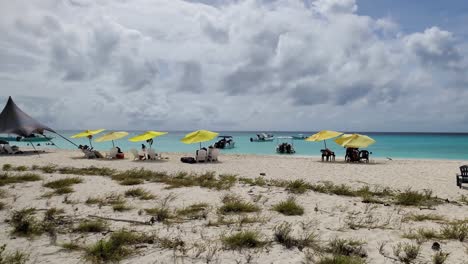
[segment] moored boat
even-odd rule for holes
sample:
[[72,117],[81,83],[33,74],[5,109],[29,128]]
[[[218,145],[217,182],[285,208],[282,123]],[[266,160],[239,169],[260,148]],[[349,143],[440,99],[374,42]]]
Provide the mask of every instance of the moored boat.
[[218,136],[219,140],[214,144],[214,147],[220,149],[231,149],[235,147],[235,143],[232,136],[224,135],[226,136]]
[[252,142],[270,142],[274,140],[274,135],[267,133],[260,133],[255,136],[257,136],[256,138],[252,138],[251,136],[250,140]]

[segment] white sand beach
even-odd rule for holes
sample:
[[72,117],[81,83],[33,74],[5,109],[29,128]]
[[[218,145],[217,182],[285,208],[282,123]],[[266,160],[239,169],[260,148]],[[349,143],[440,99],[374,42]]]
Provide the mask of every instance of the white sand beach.
[[[261,179],[289,181],[300,179],[312,184],[328,181],[334,184],[345,184],[355,189],[368,185],[371,189],[387,187],[396,192],[410,189],[415,191],[432,190],[432,195],[444,200],[440,204],[431,206],[403,206],[392,202],[376,203],[363,203],[363,197],[339,195],[311,190],[301,194],[292,193],[285,188],[269,184],[261,186],[237,181],[228,191],[205,188],[198,186],[169,188],[165,183],[148,181],[132,186],[125,186],[107,176],[79,175],[83,182],[73,185],[73,193],[44,197],[53,190],[42,185],[47,182],[76,176],[57,172],[45,173],[39,170],[24,172],[7,172],[16,175],[33,172],[40,175],[43,180],[10,184],[1,187],[6,193],[6,197],[0,200],[6,205],[0,213],[0,244],[7,244],[7,251],[21,250],[29,254],[29,263],[87,263],[86,250],[69,251],[62,248],[62,244],[72,241],[85,249],[100,239],[107,239],[111,233],[122,229],[141,232],[174,241],[183,241],[178,247],[169,248],[160,242],[138,245],[136,251],[122,259],[120,263],[318,263],[322,253],[312,247],[298,248],[286,248],[274,238],[275,227],[284,222],[291,223],[294,236],[315,233],[317,243],[325,247],[329,241],[338,238],[362,240],[365,253],[365,263],[398,263],[393,250],[399,242],[417,245],[417,240],[403,239],[404,234],[422,227],[439,231],[450,222],[468,219],[468,205],[461,195],[468,196],[468,189],[459,189],[455,184],[455,175],[464,161],[434,160],[392,160],[376,159],[367,164],[349,164],[342,162],[340,156],[335,163],[322,162],[316,157],[296,157],[241,155],[220,155],[220,162],[200,164],[185,164],[180,162],[180,157],[188,155],[163,153],[167,159],[152,161],[114,160],[86,160],[80,151],[49,150],[42,154],[0,156],[0,166],[7,164],[31,167],[32,165],[82,168],[91,166],[112,168],[121,171],[133,168],[140,168],[172,174],[183,172],[203,173],[213,171],[218,175],[229,174],[254,179],[262,175]],[[116,219],[134,220],[144,222],[150,219],[152,215],[142,210],[163,205],[171,212],[198,203],[208,203],[206,213],[202,219],[175,219],[166,223],[160,222],[149,225],[112,221],[108,221],[110,231],[95,234],[75,232],[64,227],[58,227],[55,240],[44,234],[28,238],[12,233],[12,224],[8,221],[14,211],[30,207],[36,208],[35,218],[41,219],[45,209],[64,208],[64,215],[75,224],[91,215]],[[468,242],[438,237],[418,242],[421,246],[416,263],[432,263],[432,258],[435,253],[431,248],[434,242],[440,243],[443,252],[449,253],[446,263],[468,263]],[[257,213],[226,215],[230,219],[240,219],[242,214],[257,219],[251,223],[213,224],[220,219],[219,207],[223,205],[222,197],[230,193],[237,195],[261,208]],[[144,200],[128,197],[123,198],[132,209],[120,212],[107,205],[85,204],[89,198],[104,197],[114,194],[120,194],[135,187],[140,187],[155,195],[154,199]],[[257,231],[267,245],[257,248],[234,250],[225,247],[222,238],[243,230]],[[304,208],[304,215],[286,216],[271,209],[273,205],[294,196],[297,203]],[[438,215],[445,220],[412,221],[407,218],[413,214]]]

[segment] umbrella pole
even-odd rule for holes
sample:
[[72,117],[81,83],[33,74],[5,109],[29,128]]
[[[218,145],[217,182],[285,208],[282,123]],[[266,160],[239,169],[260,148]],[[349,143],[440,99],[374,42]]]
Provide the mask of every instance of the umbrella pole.
[[114,142],[114,140],[112,140],[113,147],[115,147]]
[[324,140],[325,150],[327,148],[326,144],[326,140]]
[[200,145],[200,150],[202,147],[201,146],[201,142],[199,143]]
[[91,138],[87,138],[89,139],[90,147],[93,148]]

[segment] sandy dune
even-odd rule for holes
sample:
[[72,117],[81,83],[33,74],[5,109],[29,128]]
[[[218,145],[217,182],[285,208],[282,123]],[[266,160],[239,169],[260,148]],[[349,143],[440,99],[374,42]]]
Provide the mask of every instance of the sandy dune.
[[[366,263],[399,263],[391,259],[393,248],[398,242],[410,242],[401,235],[419,227],[440,228],[442,224],[432,221],[416,222],[403,220],[409,213],[442,215],[449,220],[468,219],[468,205],[446,203],[436,206],[430,210],[422,210],[417,207],[362,203],[361,197],[347,197],[310,191],[295,195],[297,203],[304,207],[305,213],[301,216],[286,216],[271,210],[271,206],[293,195],[283,188],[268,186],[252,186],[239,182],[229,190],[218,190],[196,187],[167,189],[163,183],[149,182],[135,186],[123,186],[108,177],[100,176],[79,176],[84,182],[73,186],[74,192],[68,195],[53,196],[48,199],[42,196],[51,190],[42,186],[44,182],[73,176],[56,173],[47,174],[37,171],[43,177],[42,181],[12,184],[1,187],[9,195],[1,200],[7,205],[0,213],[0,241],[7,246],[7,250],[20,249],[30,254],[29,263],[86,263],[82,251],[64,251],[59,244],[73,240],[82,245],[89,245],[106,236],[99,234],[59,233],[55,244],[46,234],[30,239],[10,235],[12,228],[5,220],[9,219],[12,211],[32,206],[38,209],[63,208],[66,214],[77,221],[91,215],[148,222],[149,216],[139,210],[157,206],[169,195],[176,197],[167,204],[170,210],[186,207],[194,203],[208,203],[210,207],[206,218],[169,224],[157,223],[151,226],[110,221],[110,229],[114,231],[123,228],[184,241],[184,248],[166,249],[156,243],[147,245],[136,254],[124,259],[123,263],[307,263],[306,256],[312,254],[313,249],[287,249],[273,239],[274,227],[286,221],[291,223],[297,236],[309,232],[317,233],[321,245],[336,237],[358,239],[365,242],[364,248],[367,253]],[[403,190],[409,188],[416,190],[430,189],[438,197],[452,201],[459,200],[462,195],[468,196],[468,189],[459,189],[455,184],[454,176],[463,161],[429,160],[372,160],[370,164],[324,163],[313,157],[258,156],[248,155],[221,155],[220,162],[205,164],[184,164],[179,161],[184,154],[162,154],[169,159],[157,161],[107,160],[86,160],[79,151],[51,150],[39,155],[0,156],[0,164],[25,165],[42,165],[54,164],[60,166],[82,167],[95,166],[125,170],[131,168],[143,168],[171,173],[183,171],[201,173],[214,170],[217,174],[235,174],[240,177],[255,178],[264,173],[266,179],[290,180],[301,179],[311,183],[330,181],[336,184],[346,184],[357,188],[364,185],[388,187],[394,190]],[[256,223],[209,226],[209,222],[217,221],[217,208],[222,205],[221,198],[228,193],[234,193],[247,200],[258,204],[263,210],[259,213],[247,214],[264,220]],[[126,198],[127,202],[133,209],[117,213],[109,206],[86,205],[85,201],[90,197],[103,197],[112,193],[121,194],[134,187],[142,187],[159,197],[153,200],[141,200],[134,198]],[[264,248],[238,251],[223,249],[220,237],[240,230],[256,230],[267,240],[272,242]],[[468,263],[467,243],[454,240],[438,240],[444,252],[451,253],[445,263]],[[434,252],[430,247],[435,240],[422,242],[418,263],[430,263]],[[353,216],[359,219],[373,219],[364,227],[352,229],[349,222]],[[379,251],[379,245],[383,242],[387,243],[384,250],[389,257],[384,257]],[[40,218],[42,210],[35,215]]]

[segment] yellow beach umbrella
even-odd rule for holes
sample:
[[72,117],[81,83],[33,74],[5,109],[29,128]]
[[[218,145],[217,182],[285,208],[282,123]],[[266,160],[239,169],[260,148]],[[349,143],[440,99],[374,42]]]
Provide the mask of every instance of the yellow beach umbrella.
[[115,146],[114,144],[114,140],[116,140],[124,137],[128,135],[128,132],[123,131],[120,131],[116,132],[111,132],[104,135],[94,140],[97,142],[99,142],[112,141],[113,146]]
[[73,138],[77,138],[88,137],[90,144],[91,148],[92,147],[92,143],[91,140],[92,136],[100,133],[106,130],[104,129],[98,129],[96,130],[86,130],[77,134],[76,134],[70,137]]
[[[147,131],[139,135],[133,137],[128,140],[132,142],[146,141],[156,137],[161,136],[167,134],[167,132],[149,131]],[[151,147],[151,142],[150,145]]]
[[200,143],[200,149],[201,147],[201,143],[204,142],[212,140],[217,137],[219,133],[214,132],[206,130],[198,130],[188,134],[183,138],[180,141],[186,144]]
[[326,149],[326,142],[325,140],[340,136],[340,135],[344,134],[343,133],[335,131],[325,130],[323,130],[305,139],[307,141],[312,141],[316,142],[320,141],[324,141],[325,147]]
[[344,147],[351,148],[358,148],[367,147],[370,145],[375,143],[376,141],[368,136],[359,134],[345,134],[340,137],[336,139],[335,140],[336,143]]

